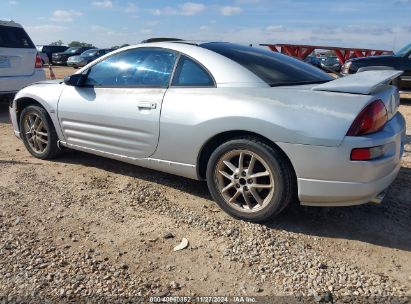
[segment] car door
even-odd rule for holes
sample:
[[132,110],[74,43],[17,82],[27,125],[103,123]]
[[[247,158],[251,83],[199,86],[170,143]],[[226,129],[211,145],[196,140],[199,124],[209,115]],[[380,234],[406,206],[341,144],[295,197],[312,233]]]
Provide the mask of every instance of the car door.
[[170,80],[177,56],[173,51],[157,48],[143,47],[141,48],[131,49],[115,54],[96,64],[89,69],[84,83],[79,86],[67,86],[63,91],[58,104],[58,116],[65,140],[70,145],[133,158],[145,158],[153,154],[157,146],[159,135],[159,123],[162,101]]

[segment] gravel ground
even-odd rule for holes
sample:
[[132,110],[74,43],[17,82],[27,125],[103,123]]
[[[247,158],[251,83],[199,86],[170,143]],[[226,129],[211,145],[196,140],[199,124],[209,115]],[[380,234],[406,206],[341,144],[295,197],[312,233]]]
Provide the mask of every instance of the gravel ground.
[[[296,205],[289,208],[280,216],[265,225],[252,224],[234,220],[220,211],[209,195],[205,183],[190,180],[70,150],[54,161],[41,161],[30,156],[20,141],[13,136],[5,105],[0,105],[0,295],[9,299],[45,299],[55,302],[80,299],[111,302],[143,295],[286,295],[312,296],[317,301],[331,300],[356,301],[406,302],[411,295],[411,240],[410,233],[411,211],[411,130],[408,126],[406,151],[401,172],[389,191],[382,205],[366,205],[342,208],[306,208]],[[411,99],[404,99],[401,109],[411,127]],[[188,238],[189,246],[180,252],[172,250],[184,238]]]

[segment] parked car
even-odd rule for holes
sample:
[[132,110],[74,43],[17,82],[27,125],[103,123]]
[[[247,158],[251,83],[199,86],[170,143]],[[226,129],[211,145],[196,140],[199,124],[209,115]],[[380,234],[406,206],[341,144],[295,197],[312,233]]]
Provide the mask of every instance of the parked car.
[[58,53],[54,53],[52,56],[52,63],[55,65],[66,65],[67,61],[69,57],[74,56],[80,55],[87,50],[95,48],[93,47],[71,47],[66,50],[66,51]]
[[320,59],[315,56],[307,56],[304,60],[305,62],[310,64],[316,67],[321,68],[321,64]]
[[82,53],[81,55],[77,56],[72,56],[68,58],[67,62],[67,66],[73,67],[76,68],[82,67],[93,61],[98,58],[114,50],[110,49],[91,49]]
[[42,68],[42,63],[41,58],[38,53],[35,46],[21,25],[11,20],[0,20],[0,99],[7,99],[13,96],[20,89],[34,82],[45,80],[45,74]]
[[[52,56],[54,53],[58,53],[66,51],[68,48],[67,46],[47,45],[40,45],[42,46],[37,46],[37,49],[42,57],[44,61],[42,62],[45,63],[52,62]],[[45,57],[46,55],[47,59],[46,61]],[[44,54],[45,56],[42,55]]]
[[331,57],[326,57],[324,60],[320,61],[320,67],[326,71],[332,71],[339,72],[341,69],[341,65],[338,58],[337,57],[329,56]]
[[83,151],[178,175],[200,180],[206,180],[212,196],[224,211],[239,219],[258,222],[266,220],[279,213],[295,199],[308,206],[344,206],[381,201],[385,190],[396,177],[400,169],[405,135],[405,121],[399,110],[399,96],[397,88],[386,84],[403,72],[399,71],[371,71],[336,79],[321,70],[294,58],[262,49],[227,43],[186,43],[180,42],[147,43],[120,49],[104,56],[62,81],[48,81],[27,87],[18,93],[10,109],[11,119],[15,133],[34,157],[45,159],[56,157],[62,147]]
[[398,51],[392,55],[388,55],[374,56],[358,58],[353,58],[347,61],[344,65],[341,72],[345,75],[353,74],[359,72],[370,70],[382,69],[395,70],[401,70],[405,72],[395,83],[399,88],[401,90],[411,90],[411,43]]
[[316,56],[317,58],[320,62],[325,60],[328,58],[326,57],[328,56],[319,54]]

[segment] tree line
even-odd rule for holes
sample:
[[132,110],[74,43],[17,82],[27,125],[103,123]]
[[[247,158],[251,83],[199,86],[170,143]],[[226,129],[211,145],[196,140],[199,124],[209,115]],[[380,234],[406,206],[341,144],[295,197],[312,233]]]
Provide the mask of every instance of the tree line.
[[[76,41],[72,41],[67,44],[68,47],[94,47],[93,44],[88,43],[84,42]],[[48,45],[56,46],[60,46],[64,45],[64,43],[61,39],[57,41],[52,42]],[[117,45],[110,47],[113,49],[115,49],[125,47],[130,45],[128,44],[125,44],[121,45]]]

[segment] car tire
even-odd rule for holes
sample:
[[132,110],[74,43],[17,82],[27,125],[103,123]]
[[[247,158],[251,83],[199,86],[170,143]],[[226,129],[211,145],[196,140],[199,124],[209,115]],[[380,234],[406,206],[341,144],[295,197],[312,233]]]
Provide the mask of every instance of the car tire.
[[235,218],[252,222],[264,222],[276,216],[294,200],[296,195],[296,180],[294,171],[289,161],[281,151],[274,148],[257,138],[251,137],[233,139],[219,146],[212,154],[208,162],[206,175],[208,187],[213,198],[224,211]]
[[58,146],[58,137],[52,121],[45,109],[39,106],[32,105],[23,109],[23,110],[20,116],[20,120],[19,124],[21,137],[26,148],[34,157],[41,159],[52,159],[59,155],[61,151]]

